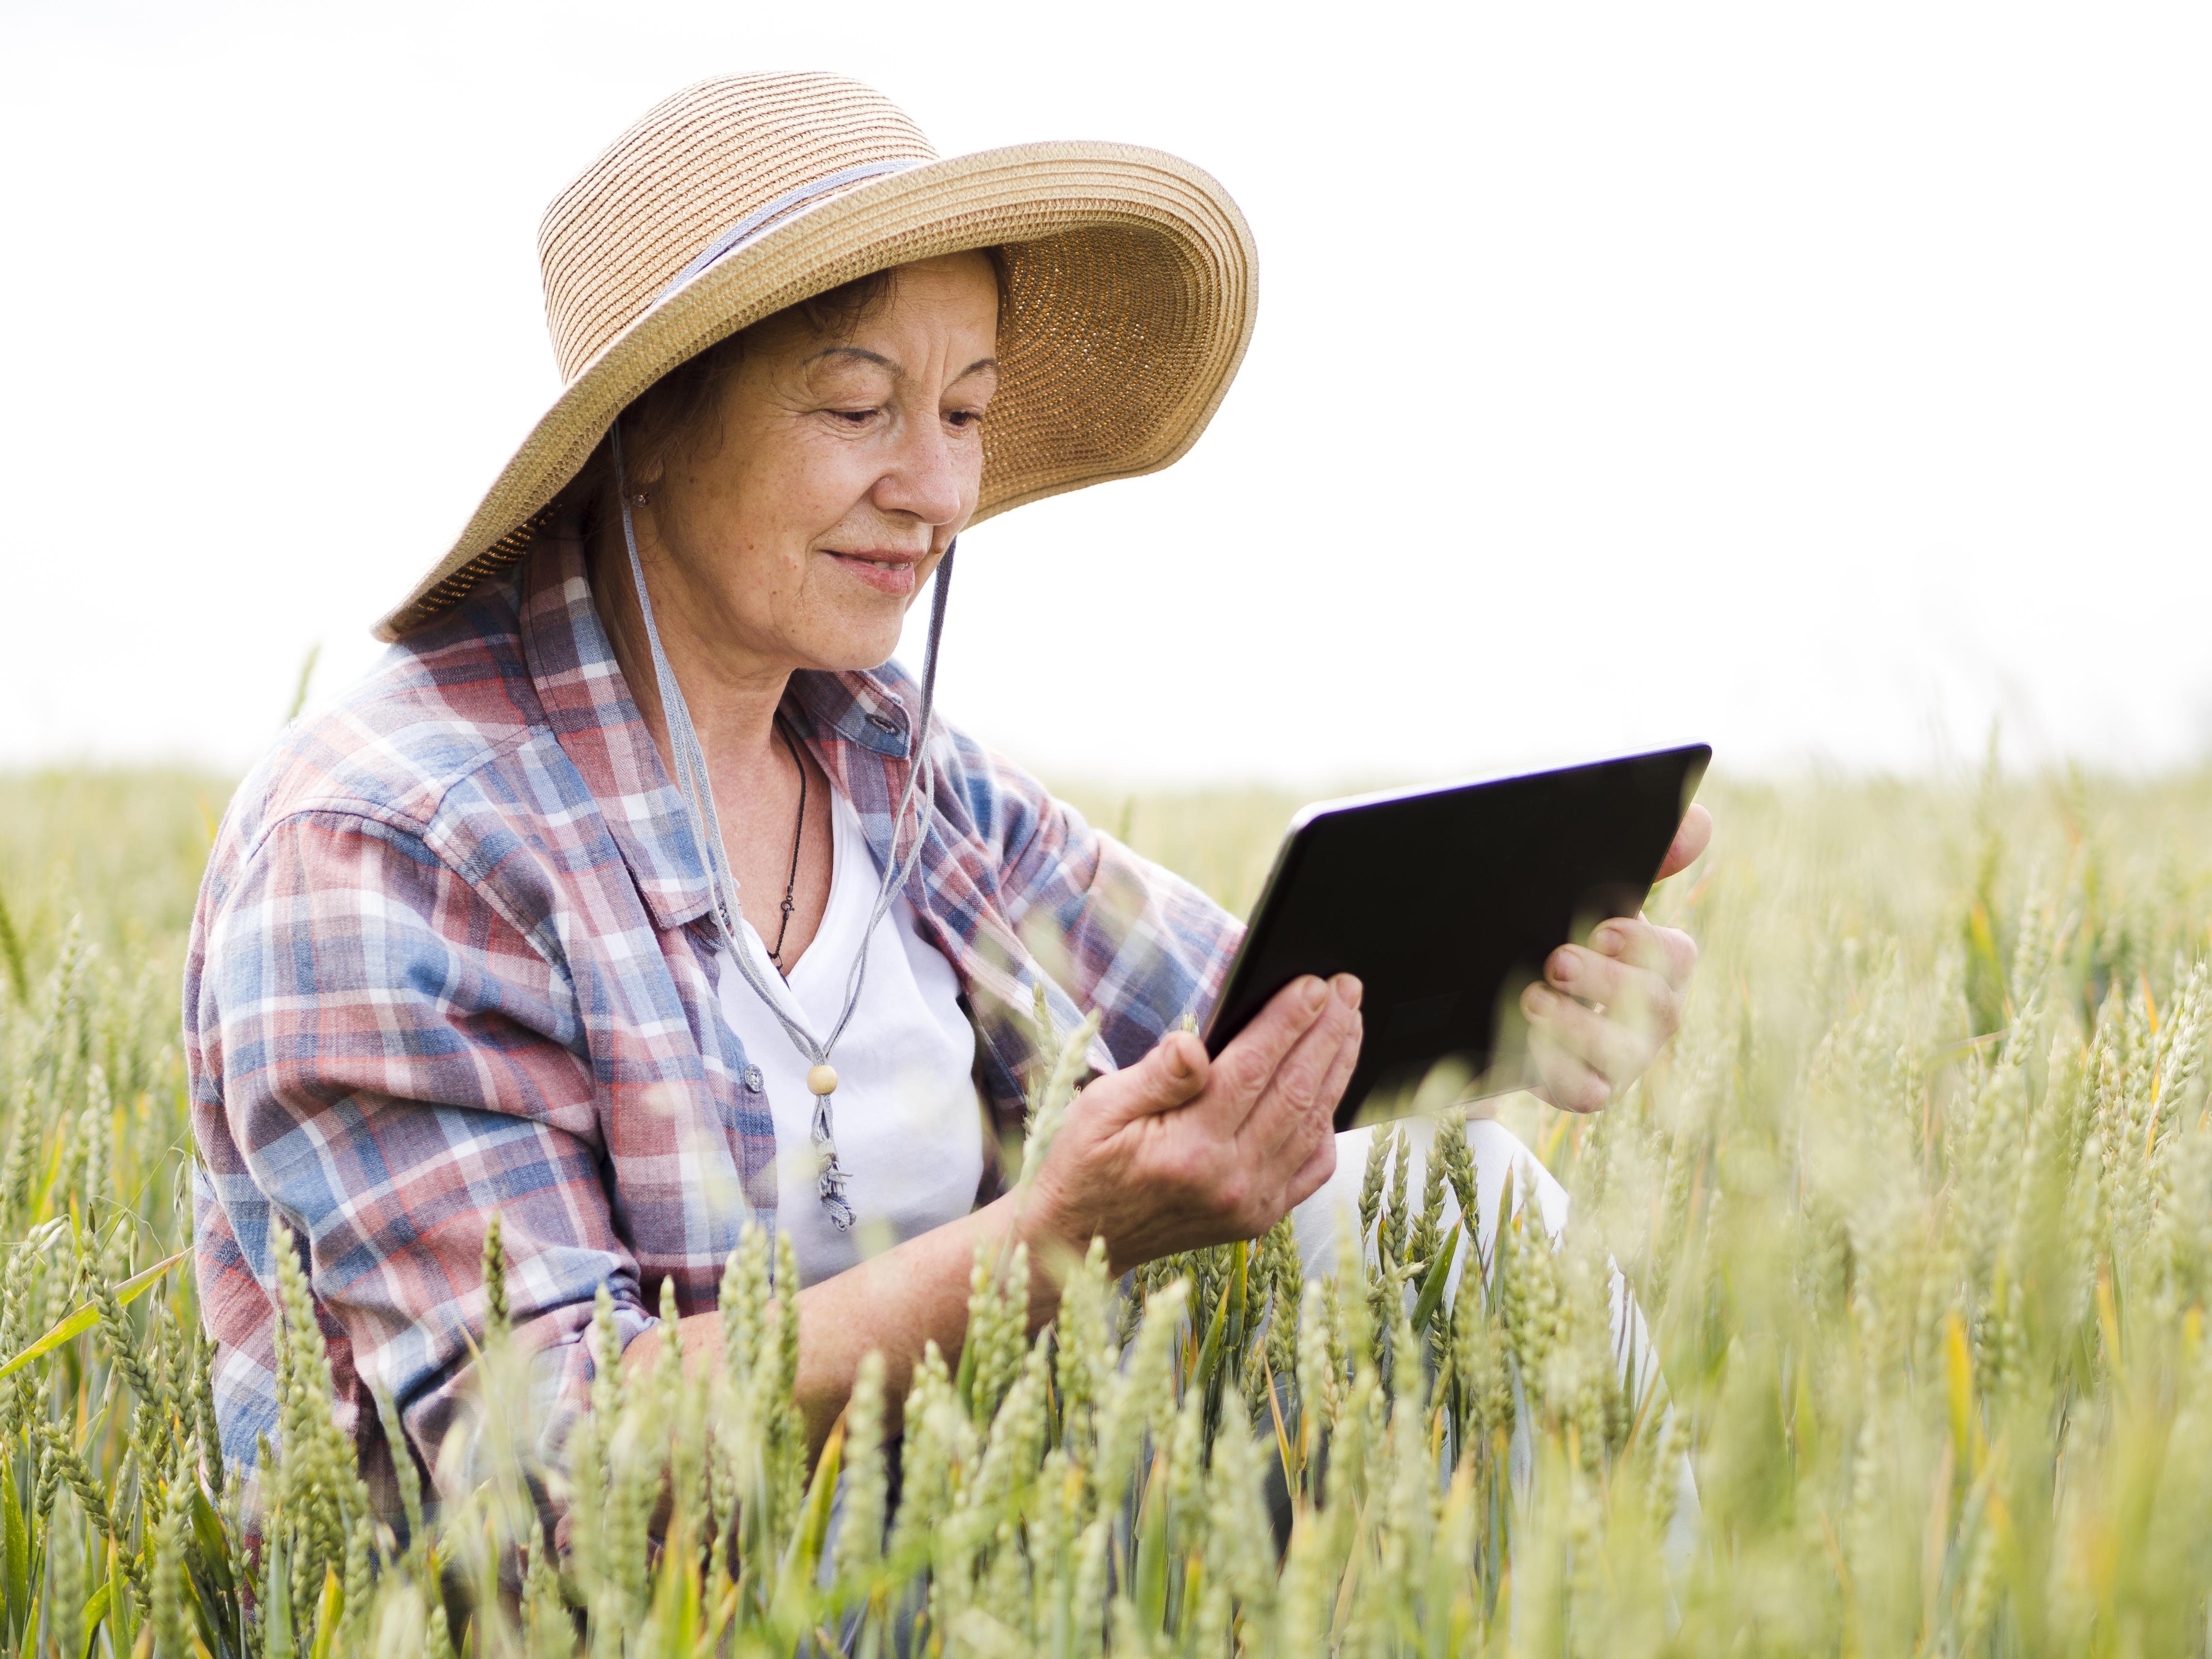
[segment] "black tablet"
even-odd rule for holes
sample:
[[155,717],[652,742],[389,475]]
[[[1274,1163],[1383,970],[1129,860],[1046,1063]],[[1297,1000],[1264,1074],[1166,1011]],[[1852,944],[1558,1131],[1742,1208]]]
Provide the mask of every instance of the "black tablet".
[[1303,810],[1288,830],[1205,1035],[1209,1052],[1217,1055],[1284,985],[1303,974],[1354,973],[1364,984],[1363,1050],[1337,1115],[1340,1129],[1370,1106],[1379,1114],[1409,1109],[1414,1087],[1440,1062],[1456,1061],[1474,1092],[1496,1093],[1527,1085],[1517,999],[1557,945],[1585,937],[1600,921],[1638,913],[1711,757],[1711,747],[1699,744],[1522,775],[1322,803]]

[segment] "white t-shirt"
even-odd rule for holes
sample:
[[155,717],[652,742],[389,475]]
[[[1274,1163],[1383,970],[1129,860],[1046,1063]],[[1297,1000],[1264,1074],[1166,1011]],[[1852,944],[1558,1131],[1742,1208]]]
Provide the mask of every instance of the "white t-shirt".
[[[761,1077],[775,1124],[780,1225],[792,1235],[803,1285],[822,1281],[887,1247],[970,1213],[983,1170],[981,1108],[973,1079],[975,1033],[958,1002],[960,985],[950,962],[919,933],[915,910],[901,896],[877,924],[860,1000],[830,1057],[840,1079],[832,1103],[835,1139],[849,1178],[845,1196],[860,1219],[851,1232],[838,1232],[817,1198],[808,1061],[727,954],[718,964],[721,1010]],[[820,927],[787,983],[780,978],[750,923],[743,924],[744,940],[763,979],[817,1038],[826,1038],[844,1004],[850,972],[882,878],[852,805],[832,791],[833,868],[830,893]]]

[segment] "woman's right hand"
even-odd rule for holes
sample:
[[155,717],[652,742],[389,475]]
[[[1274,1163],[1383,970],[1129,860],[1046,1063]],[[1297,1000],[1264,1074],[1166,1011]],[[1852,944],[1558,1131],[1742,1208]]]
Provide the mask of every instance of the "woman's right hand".
[[1093,1237],[1103,1237],[1114,1273],[1175,1252],[1259,1237],[1325,1182],[1335,1166],[1334,1110],[1355,1066],[1362,1033],[1359,981],[1342,974],[1327,982],[1309,975],[1287,985],[1216,1059],[1193,1034],[1172,1032],[1134,1066],[1097,1079],[1072,1104],[1027,1202],[1020,1230],[1033,1245],[1049,1239],[1080,1254]]

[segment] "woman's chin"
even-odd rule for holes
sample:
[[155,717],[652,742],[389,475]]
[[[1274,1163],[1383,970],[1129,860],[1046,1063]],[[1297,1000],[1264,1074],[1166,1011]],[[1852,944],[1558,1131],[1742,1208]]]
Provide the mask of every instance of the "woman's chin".
[[901,637],[898,629],[859,630],[832,639],[808,641],[810,648],[796,654],[804,661],[818,669],[836,672],[870,672],[884,667],[896,653]]
[[787,659],[793,665],[832,672],[866,672],[882,667],[897,652],[911,601],[881,594],[849,592],[824,595],[817,591],[808,597],[813,601],[781,619],[781,640]]

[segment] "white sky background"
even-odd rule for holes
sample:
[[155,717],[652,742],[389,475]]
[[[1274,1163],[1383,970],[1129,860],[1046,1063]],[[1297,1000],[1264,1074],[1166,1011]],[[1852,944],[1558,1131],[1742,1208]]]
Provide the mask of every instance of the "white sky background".
[[1243,374],[1206,439],[1171,472],[1023,508],[966,538],[942,684],[947,711],[988,741],[1055,775],[1167,782],[1435,776],[1699,733],[1735,769],[1946,766],[1974,757],[1996,714],[2013,760],[2164,767],[2211,751],[2212,12],[2200,5],[1358,5],[757,3],[237,8],[6,2],[0,10],[0,763],[173,757],[240,767],[274,732],[306,648],[321,641],[320,699],[373,659],[368,625],[437,554],[556,389],[534,254],[543,205],[633,117],[681,83],[728,69],[833,67],[872,81],[912,112],[945,154],[1046,137],[1115,138],[1170,148],[1214,172],[1244,206],[1261,252],[1260,327]]

